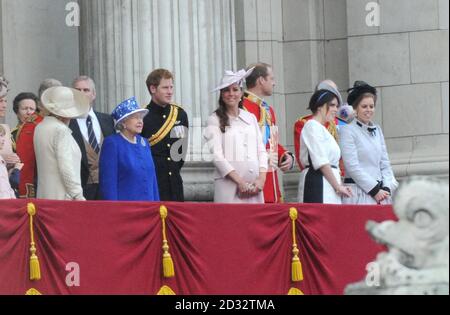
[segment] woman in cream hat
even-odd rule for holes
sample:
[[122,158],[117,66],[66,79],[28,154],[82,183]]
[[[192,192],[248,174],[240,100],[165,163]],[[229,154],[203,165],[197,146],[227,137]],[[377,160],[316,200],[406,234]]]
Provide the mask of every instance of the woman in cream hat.
[[36,157],[38,174],[37,197],[41,199],[62,200],[85,200],[81,184],[80,172],[81,164],[81,152],[78,145],[72,137],[72,133],[68,126],[71,119],[84,116],[87,114],[90,109],[89,99],[82,93],[74,89],[66,87],[53,87],[45,91],[41,97],[41,103],[50,114],[36,127],[34,138],[34,146]]
[[240,109],[243,95],[242,86],[245,79],[254,69],[247,71],[243,70],[236,73],[227,71],[220,85],[214,91],[220,91],[219,107],[213,115],[209,117],[205,136],[213,156],[215,167],[215,190],[214,199],[216,203],[264,203],[263,188],[265,183],[268,164],[267,150],[263,144],[262,135],[257,121],[254,115]]

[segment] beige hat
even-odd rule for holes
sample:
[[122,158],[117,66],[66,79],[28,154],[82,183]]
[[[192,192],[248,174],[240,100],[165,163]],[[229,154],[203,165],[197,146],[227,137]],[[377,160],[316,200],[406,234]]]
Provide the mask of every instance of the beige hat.
[[76,118],[81,117],[87,115],[90,110],[90,102],[87,96],[78,90],[66,87],[53,87],[48,89],[42,94],[41,99],[42,105],[51,113],[58,116],[65,118]]
[[244,70],[244,69],[237,72],[230,71],[226,71],[224,76],[219,86],[215,88],[212,92],[215,92],[221,90],[230,86],[236,83],[237,83],[242,86],[246,78],[251,75],[255,68],[252,68],[247,71]]

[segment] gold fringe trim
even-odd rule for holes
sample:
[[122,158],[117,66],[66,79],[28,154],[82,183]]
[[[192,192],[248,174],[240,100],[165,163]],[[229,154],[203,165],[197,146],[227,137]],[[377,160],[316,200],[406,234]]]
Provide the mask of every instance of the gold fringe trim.
[[289,214],[292,221],[292,229],[293,243],[293,247],[292,254],[293,252],[292,265],[292,281],[295,282],[299,282],[304,280],[302,266],[299,256],[299,251],[296,238],[296,221],[298,218],[298,213],[297,209],[293,208],[291,208]]
[[167,286],[163,286],[159,291],[157,294],[158,296],[171,295],[176,295],[175,293],[171,288]]
[[171,278],[175,276],[174,265],[172,258],[169,252],[169,247],[166,232],[166,220],[168,216],[168,210],[165,206],[161,206],[160,209],[160,214],[162,221],[163,246],[162,248],[163,250],[163,274],[165,278]]
[[42,295],[42,293],[41,293],[37,290],[33,288],[29,290],[24,294],[27,295]]
[[302,295],[303,297],[304,293],[302,291],[296,288],[291,288],[288,293],[288,295]]
[[27,212],[29,216],[30,228],[30,239],[31,237],[30,250],[31,255],[30,258],[30,280],[33,281],[37,281],[41,279],[40,263],[39,262],[38,256],[36,254],[37,251],[34,236],[34,231],[33,218],[36,214],[36,208],[34,204],[30,202],[27,206]]

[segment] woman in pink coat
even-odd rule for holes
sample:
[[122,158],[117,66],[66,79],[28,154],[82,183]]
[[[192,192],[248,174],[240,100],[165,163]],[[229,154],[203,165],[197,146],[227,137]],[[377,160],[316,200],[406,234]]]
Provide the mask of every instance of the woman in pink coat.
[[263,189],[265,184],[268,161],[267,152],[263,143],[261,131],[255,116],[240,108],[243,96],[242,83],[252,70],[248,72],[242,70],[236,73],[228,71],[223,79],[221,84],[215,91],[220,90],[219,107],[214,114],[209,117],[205,136],[214,159],[215,171],[215,187],[214,202],[219,203],[264,203]]

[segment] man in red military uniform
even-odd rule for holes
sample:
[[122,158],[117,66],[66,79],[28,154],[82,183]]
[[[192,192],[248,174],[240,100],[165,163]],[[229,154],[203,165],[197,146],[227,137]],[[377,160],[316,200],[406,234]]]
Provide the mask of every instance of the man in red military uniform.
[[244,94],[243,106],[245,110],[254,114],[258,121],[261,128],[263,139],[269,154],[269,166],[264,192],[265,203],[279,203],[283,202],[277,171],[279,169],[284,172],[291,170],[295,164],[295,159],[294,155],[279,144],[279,137],[275,111],[272,107],[268,105],[264,98],[272,96],[275,84],[273,70],[269,64],[259,63],[249,67],[249,69],[255,68],[246,81],[248,90]]
[[[301,133],[304,126],[313,116],[312,114],[300,118],[296,123],[294,127],[294,136],[295,154],[300,170],[303,170],[304,168],[300,161],[300,143]],[[338,89],[337,84],[330,80],[326,80],[318,84],[315,91],[326,90],[332,92],[338,98],[339,106],[343,105],[342,97]],[[325,126],[338,143],[339,141],[338,129],[340,125],[346,124],[346,122],[340,118],[336,118],[334,122],[328,123]],[[343,166],[341,164],[341,171],[343,170]]]

